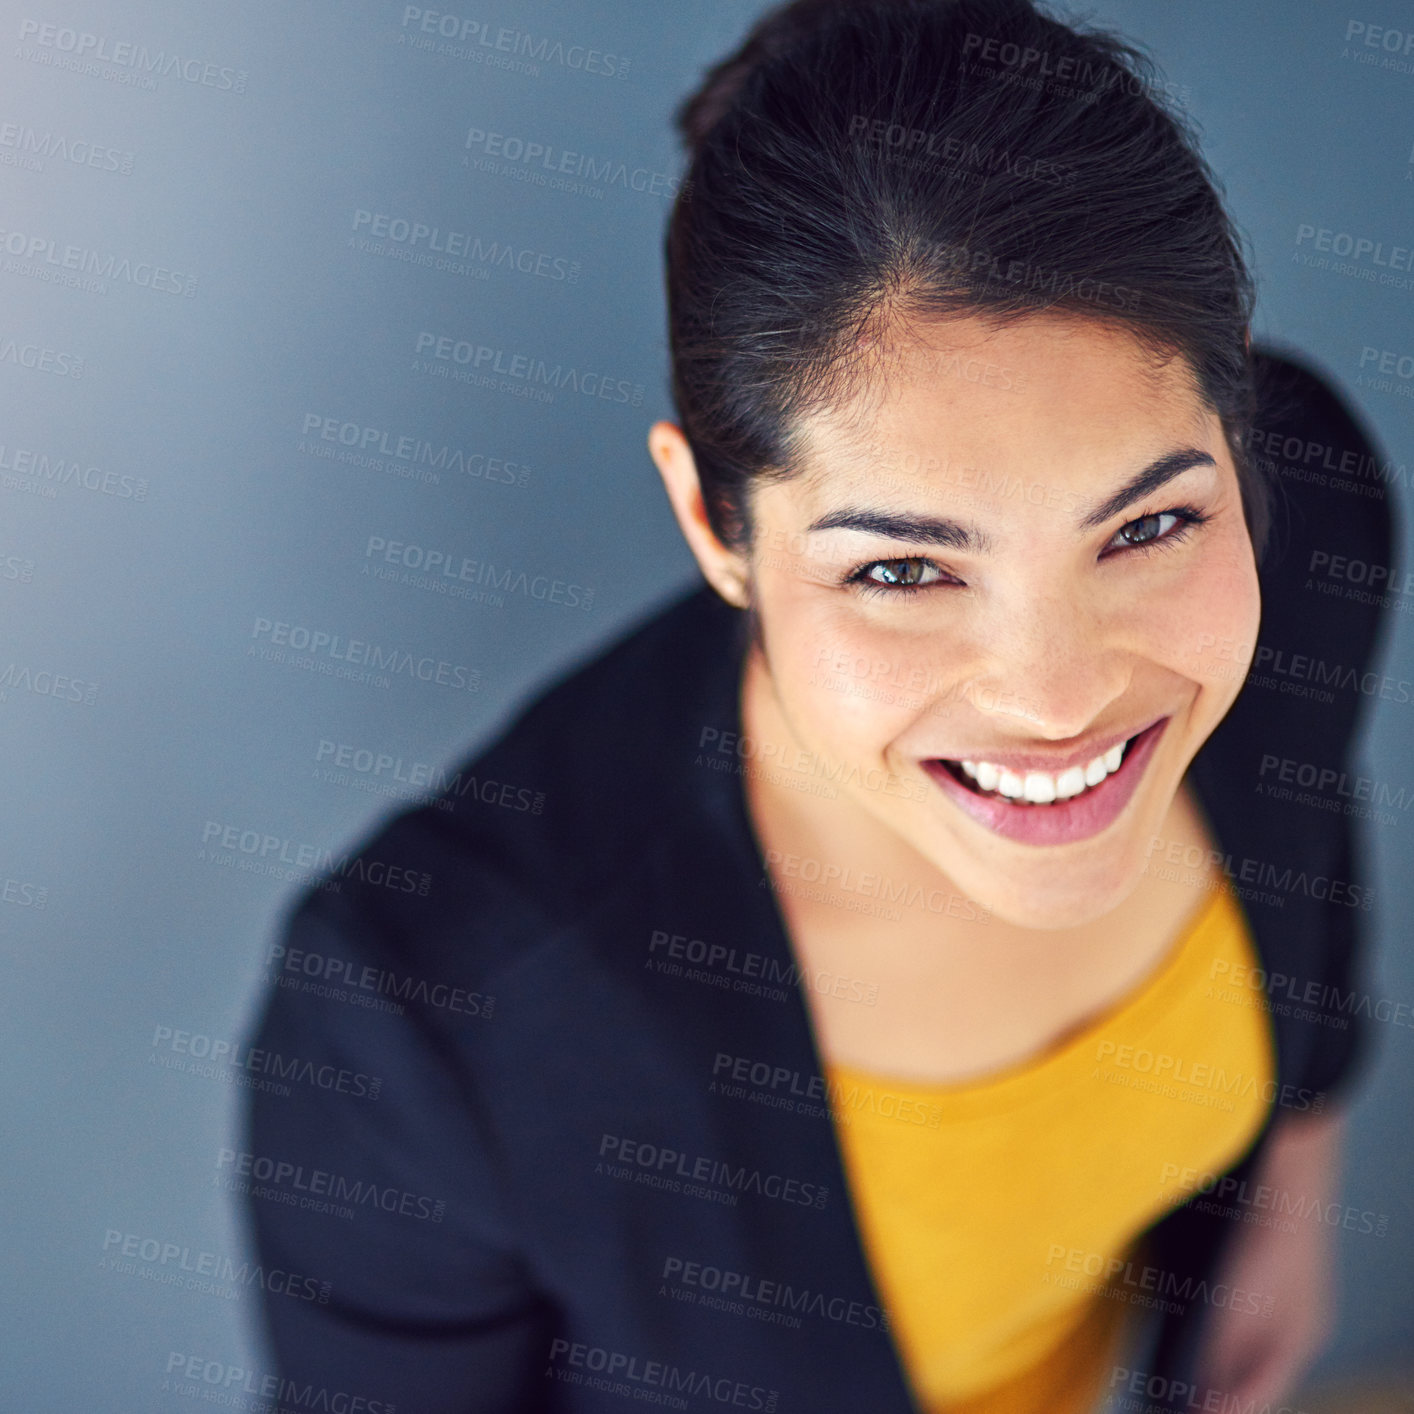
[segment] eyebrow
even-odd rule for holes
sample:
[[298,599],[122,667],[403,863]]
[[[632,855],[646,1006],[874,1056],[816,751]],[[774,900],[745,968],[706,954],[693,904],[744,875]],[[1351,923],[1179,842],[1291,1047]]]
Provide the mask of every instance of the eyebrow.
[[967,523],[948,519],[854,508],[842,508],[818,518],[807,527],[806,534],[835,529],[855,530],[889,539],[937,546],[976,553],[986,553],[992,549],[992,542],[985,532]]
[[[807,534],[836,529],[847,529],[897,540],[934,545],[974,553],[989,553],[994,546],[991,537],[973,524],[949,519],[850,507],[845,507],[817,518],[807,528]],[[1193,447],[1171,451],[1148,465],[1082,519],[1080,530],[1097,528],[1136,502],[1196,466],[1217,466],[1212,455]]]
[[1176,477],[1197,466],[1217,466],[1214,458],[1206,452],[1190,447],[1171,452],[1153,462],[1085,517],[1080,524],[1080,529],[1094,529]]

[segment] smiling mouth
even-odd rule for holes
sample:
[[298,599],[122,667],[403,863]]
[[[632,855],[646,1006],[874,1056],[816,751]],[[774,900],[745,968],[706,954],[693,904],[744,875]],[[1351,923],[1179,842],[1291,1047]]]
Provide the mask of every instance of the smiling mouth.
[[1002,800],[1009,804],[1043,808],[1084,798],[1119,771],[1142,732],[1084,765],[1056,773],[1035,772],[1015,773],[984,762],[966,762],[939,758],[938,763],[959,785],[980,798]]

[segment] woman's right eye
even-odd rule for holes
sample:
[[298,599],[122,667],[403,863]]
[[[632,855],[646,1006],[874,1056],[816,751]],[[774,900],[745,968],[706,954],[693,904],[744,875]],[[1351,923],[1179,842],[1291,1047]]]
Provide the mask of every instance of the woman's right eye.
[[863,592],[893,595],[906,595],[929,587],[942,581],[942,572],[929,560],[917,556],[895,559],[873,561],[859,567],[848,576],[848,581],[858,585]]

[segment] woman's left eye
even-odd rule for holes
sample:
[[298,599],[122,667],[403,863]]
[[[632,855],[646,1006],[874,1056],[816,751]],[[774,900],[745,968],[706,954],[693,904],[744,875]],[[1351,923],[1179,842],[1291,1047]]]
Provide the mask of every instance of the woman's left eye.
[[880,593],[892,595],[905,595],[928,587],[941,581],[942,575],[937,566],[928,560],[916,556],[871,562],[854,571],[848,578],[866,593]]
[[1179,507],[1142,517],[1121,527],[1110,543],[1113,548],[1146,550],[1153,548],[1167,548],[1185,537],[1191,529],[1207,520],[1207,516],[1191,507]]

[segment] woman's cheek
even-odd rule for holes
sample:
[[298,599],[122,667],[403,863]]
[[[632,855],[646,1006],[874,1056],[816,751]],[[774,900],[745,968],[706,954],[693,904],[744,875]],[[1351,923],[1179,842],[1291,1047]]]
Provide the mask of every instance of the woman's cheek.
[[797,639],[802,650],[790,660],[788,675],[797,704],[795,717],[810,721],[810,731],[818,740],[832,742],[839,753],[876,755],[906,729],[937,695],[942,663],[936,637],[896,631],[882,632],[873,625],[843,622],[835,616],[827,628]]
[[1145,629],[1153,657],[1178,673],[1229,697],[1235,696],[1255,647],[1261,612],[1260,588],[1245,531],[1239,543],[1219,544],[1198,568],[1147,601]]

